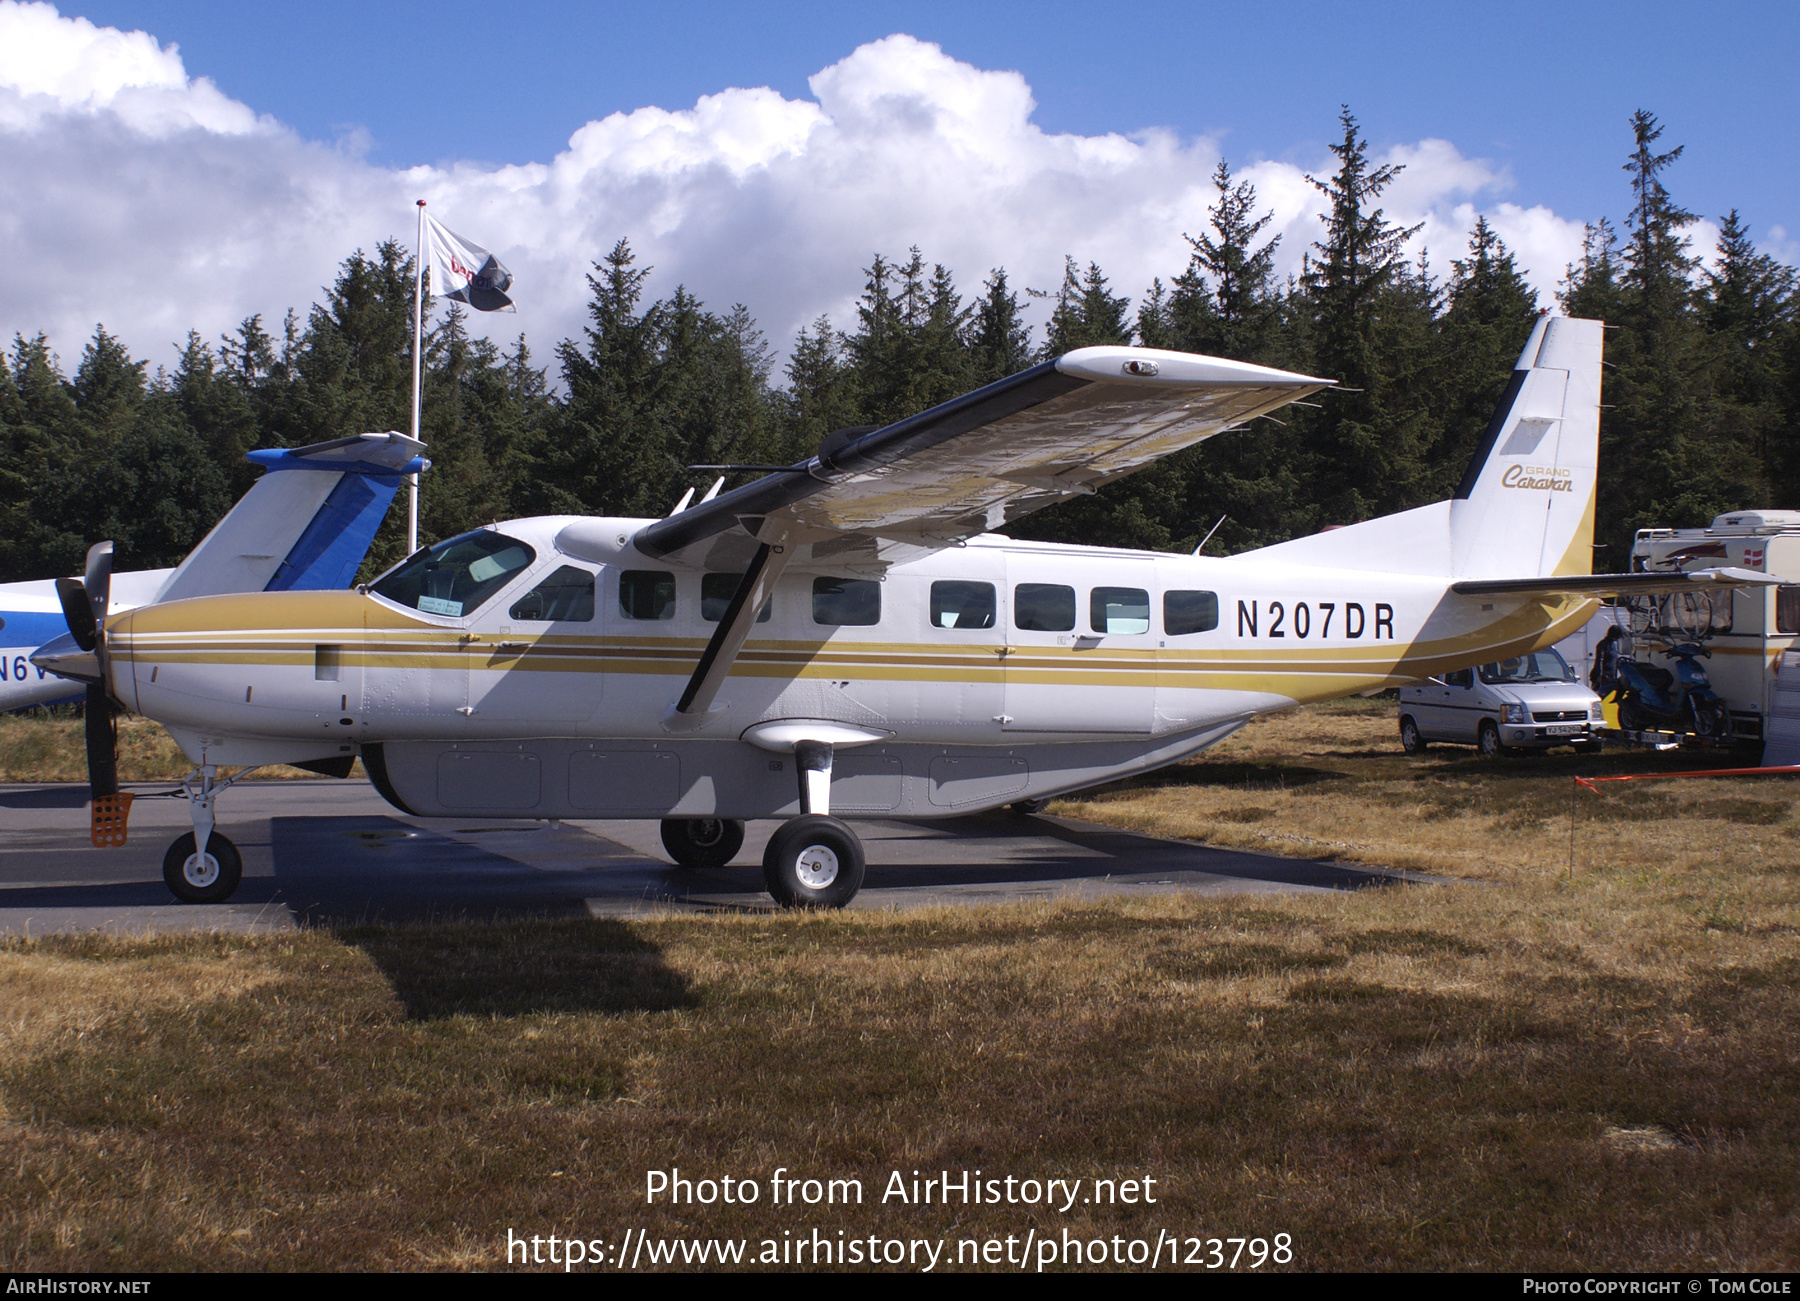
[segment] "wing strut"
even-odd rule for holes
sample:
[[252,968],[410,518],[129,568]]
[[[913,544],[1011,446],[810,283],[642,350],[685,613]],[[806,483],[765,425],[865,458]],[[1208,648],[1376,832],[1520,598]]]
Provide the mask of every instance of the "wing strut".
[[781,572],[785,569],[794,549],[784,542],[759,545],[674,710],[675,717],[698,721],[709,710]]

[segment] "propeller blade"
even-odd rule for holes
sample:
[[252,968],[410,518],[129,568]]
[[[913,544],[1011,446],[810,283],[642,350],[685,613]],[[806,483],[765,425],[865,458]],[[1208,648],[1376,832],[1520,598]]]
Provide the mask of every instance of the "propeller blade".
[[117,770],[117,728],[115,710],[104,683],[93,683],[86,688],[85,729],[86,752],[91,799],[95,800],[119,794]]
[[94,652],[98,637],[98,625],[83,582],[78,579],[60,578],[54,581],[58,598],[71,636],[83,652]]
[[93,545],[87,553],[85,571],[85,589],[96,623],[102,627],[109,612],[110,588],[114,549],[114,543],[110,540]]

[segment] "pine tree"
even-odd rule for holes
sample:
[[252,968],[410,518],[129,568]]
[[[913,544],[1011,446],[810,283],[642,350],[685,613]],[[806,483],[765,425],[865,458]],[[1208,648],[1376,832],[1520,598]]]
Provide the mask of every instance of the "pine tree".
[[230,371],[221,369],[218,358],[195,331],[190,331],[170,387],[184,422],[206,446],[214,462],[226,477],[232,496],[241,496],[262,473],[244,455],[257,443],[257,421],[246,389]]
[[1271,287],[1278,235],[1259,245],[1257,239],[1273,217],[1272,211],[1254,217],[1257,201],[1253,185],[1247,181],[1234,184],[1228,167],[1222,160],[1213,175],[1218,201],[1208,210],[1209,228],[1198,237],[1184,235],[1192,250],[1188,266],[1174,284],[1170,302],[1172,347],[1240,360],[1263,361],[1270,354],[1280,315]]
[[1110,292],[1107,279],[1097,264],[1090,262],[1085,272],[1080,272],[1073,256],[1065,256],[1065,277],[1056,295],[1044,350],[1046,359],[1087,346],[1131,344],[1132,329],[1128,319],[1130,299]]
[[565,339],[558,349],[567,396],[558,426],[545,495],[558,511],[632,515],[662,514],[670,504],[664,499],[669,465],[668,455],[642,420],[667,314],[661,302],[639,309],[650,268],[638,269],[627,241],[621,238],[588,278],[592,292],[585,348]]
[[1023,305],[1010,287],[1005,268],[995,268],[983,284],[984,294],[975,306],[969,346],[971,380],[978,385],[990,383],[1028,368],[1033,360],[1030,326],[1022,320]]
[[1374,202],[1403,169],[1395,164],[1372,166],[1356,120],[1346,106],[1340,114],[1343,139],[1332,147],[1340,168],[1330,180],[1308,179],[1329,201],[1323,241],[1315,243],[1305,282],[1306,306],[1313,318],[1311,373],[1336,378],[1345,391],[1330,394],[1321,413],[1285,411],[1307,448],[1310,491],[1317,524],[1354,522],[1428,501],[1433,484],[1428,457],[1434,440],[1429,373],[1437,292],[1428,277],[1412,271],[1402,257],[1403,244],[1422,227],[1394,227]]
[[1481,215],[1470,238],[1467,258],[1452,262],[1453,273],[1447,289],[1447,308],[1440,323],[1435,385],[1441,432],[1432,460],[1434,486],[1424,495],[1435,500],[1448,497],[1455,491],[1506,387],[1508,376],[1538,317],[1536,295],[1517,270],[1513,255]]
[[1767,492],[1761,464],[1713,393],[1710,342],[1702,325],[1693,279],[1699,269],[1685,231],[1697,219],[1672,201],[1663,175],[1682,156],[1681,147],[1660,153],[1654,147],[1665,131],[1654,115],[1640,109],[1631,119],[1635,148],[1625,165],[1633,197],[1613,322],[1621,327],[1608,338],[1605,404],[1601,428],[1601,466],[1608,490],[1599,497],[1597,516],[1598,539],[1608,556],[1625,557],[1633,530],[1647,526],[1693,526],[1707,524],[1716,514],[1760,501]]
[[861,423],[861,401],[849,356],[848,340],[833,327],[828,317],[821,316],[799,332],[784,371],[788,384],[781,400],[781,438],[765,454],[769,463],[791,463],[811,456],[827,433]]
[[84,425],[97,433],[121,433],[130,426],[144,397],[146,362],[132,360],[120,341],[98,325],[74,374],[71,392]]

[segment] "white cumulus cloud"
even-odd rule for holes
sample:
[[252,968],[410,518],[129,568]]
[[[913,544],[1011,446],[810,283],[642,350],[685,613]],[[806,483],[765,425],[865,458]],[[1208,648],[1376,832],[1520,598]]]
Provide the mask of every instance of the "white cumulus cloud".
[[[810,79],[811,99],[788,99],[768,88],[728,88],[681,109],[647,107],[583,124],[549,162],[389,169],[300,135],[188,73],[175,46],[60,14],[47,3],[0,3],[0,233],[9,266],[0,330],[48,333],[66,356],[102,321],[140,354],[165,362],[190,325],[213,338],[255,311],[271,319],[320,299],[346,253],[393,236],[411,244],[416,197],[454,229],[492,248],[515,273],[519,315],[475,321],[504,335],[523,329],[540,351],[581,329],[588,291],[584,275],[621,235],[655,271],[651,292],[666,295],[679,281],[716,308],[743,301],[779,347],[821,312],[848,326],[871,254],[903,255],[911,244],[952,268],[969,294],[993,267],[1005,265],[1015,284],[1054,288],[1066,254],[1101,265],[1118,291],[1134,295],[1186,265],[1185,233],[1204,228],[1218,143],[1159,130],[1089,136],[1046,132],[1034,123],[1032,90],[1019,72],[978,69],[906,34],[868,43]],[[1425,223],[1417,239],[1441,274],[1462,251],[1477,213],[1485,211],[1547,303],[1564,266],[1579,253],[1581,223],[1503,199],[1511,178],[1441,140],[1423,140],[1378,159],[1406,166],[1382,204],[1396,223]],[[1261,160],[1242,167],[1281,236],[1280,268],[1293,271],[1318,233],[1323,200],[1296,165]]]

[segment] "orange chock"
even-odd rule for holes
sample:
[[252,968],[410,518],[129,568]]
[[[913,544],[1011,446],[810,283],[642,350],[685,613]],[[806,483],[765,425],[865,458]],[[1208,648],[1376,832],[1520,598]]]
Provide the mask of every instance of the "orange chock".
[[98,797],[92,803],[91,841],[95,847],[122,847],[126,842],[129,811],[134,797],[131,793],[120,793],[115,795]]

